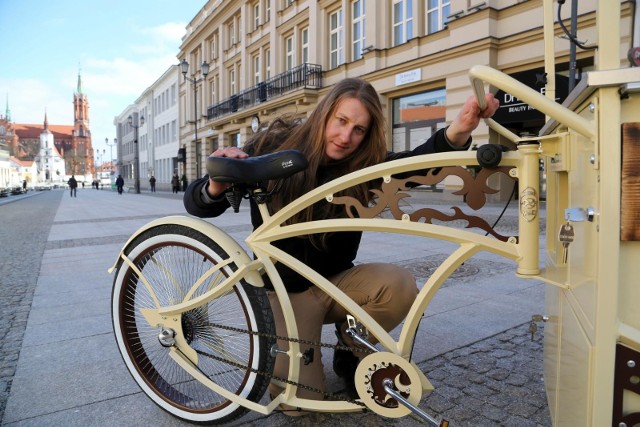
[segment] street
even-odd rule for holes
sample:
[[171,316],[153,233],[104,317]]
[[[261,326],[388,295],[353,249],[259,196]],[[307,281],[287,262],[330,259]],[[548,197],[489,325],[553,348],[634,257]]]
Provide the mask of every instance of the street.
[[[0,417],[3,426],[135,426],[144,425],[183,426],[187,424],[164,413],[143,394],[128,374],[115,344],[111,323],[110,296],[113,277],[107,273],[127,238],[138,228],[153,219],[169,215],[185,215],[181,196],[166,192],[120,195],[113,191],[84,188],[73,198],[64,190],[46,191],[0,199],[1,246],[0,329],[2,340],[0,375]],[[447,418],[452,426],[502,426],[545,427],[551,425],[542,378],[542,325],[532,340],[527,322],[544,308],[544,283],[516,278],[514,263],[483,252],[463,265],[443,286],[429,306],[418,331],[413,357],[436,389],[423,397],[419,407],[430,414]],[[369,262],[382,259],[406,266],[422,284],[448,251],[441,242],[423,242],[414,237],[374,234],[364,236],[357,262]],[[249,413],[229,425],[279,426],[284,424],[305,426],[424,425],[418,418],[385,419],[369,411],[344,414],[314,414],[294,419],[277,412],[267,415]],[[248,203],[244,202],[238,214],[228,213],[210,221],[241,242],[250,232]],[[332,352],[323,353],[328,391],[340,392],[344,387],[331,368]],[[505,229],[514,229],[517,207],[510,207],[503,221]],[[445,203],[435,193],[427,193],[415,203]],[[336,343],[331,324],[323,331],[323,342]],[[489,207],[498,213],[503,206]]]

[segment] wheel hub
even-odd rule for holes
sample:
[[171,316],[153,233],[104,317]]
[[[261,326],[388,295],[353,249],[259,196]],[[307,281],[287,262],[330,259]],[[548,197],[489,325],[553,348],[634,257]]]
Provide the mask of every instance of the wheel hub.
[[174,330],[170,328],[163,328],[159,334],[158,339],[161,345],[165,347],[171,347],[175,345],[175,338],[176,334]]

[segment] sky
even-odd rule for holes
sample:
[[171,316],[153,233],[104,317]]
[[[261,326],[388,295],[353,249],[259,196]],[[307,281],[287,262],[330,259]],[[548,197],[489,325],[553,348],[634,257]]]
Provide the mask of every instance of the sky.
[[104,141],[107,137],[111,143],[116,135],[113,119],[132,103],[172,65],[178,63],[177,55],[188,24],[208,0],[94,0],[88,1],[66,0],[0,0],[0,30],[2,34],[0,45],[0,114],[5,116],[7,101],[13,123],[43,124],[46,111],[49,124],[73,125],[73,95],[77,88],[78,74],[82,76],[83,91],[89,99],[89,114],[93,148],[116,154],[115,148],[110,150]]

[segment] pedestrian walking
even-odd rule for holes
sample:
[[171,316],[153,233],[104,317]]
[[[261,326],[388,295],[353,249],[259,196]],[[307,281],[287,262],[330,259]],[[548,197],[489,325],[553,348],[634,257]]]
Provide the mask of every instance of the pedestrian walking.
[[149,180],[150,186],[150,190],[151,192],[155,192],[156,191],[155,187],[156,183],[156,178],[152,175]]
[[118,176],[115,182],[117,190],[119,195],[122,195],[123,191],[124,181],[121,175],[118,175]]
[[73,174],[69,180],[68,179],[68,183],[70,190],[70,197],[77,197],[77,185],[78,187],[77,181],[74,176]]
[[171,181],[172,187],[172,191],[177,194],[179,190],[180,183],[179,178],[177,174],[174,174]]

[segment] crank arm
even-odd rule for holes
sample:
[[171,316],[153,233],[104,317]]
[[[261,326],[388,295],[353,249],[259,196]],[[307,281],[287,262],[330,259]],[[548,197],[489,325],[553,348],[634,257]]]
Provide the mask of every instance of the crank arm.
[[418,416],[423,419],[433,427],[449,427],[449,422],[443,419],[439,422],[428,414],[410,402],[394,389],[394,384],[392,379],[385,378],[382,383],[385,391],[396,400],[416,414]]

